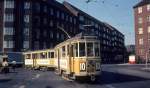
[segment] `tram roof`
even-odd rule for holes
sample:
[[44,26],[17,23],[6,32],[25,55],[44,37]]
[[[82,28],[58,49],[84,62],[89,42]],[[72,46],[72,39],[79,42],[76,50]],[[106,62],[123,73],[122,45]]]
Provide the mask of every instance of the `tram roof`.
[[97,37],[94,33],[90,32],[85,31],[87,32],[82,32],[69,39],[68,39],[65,41],[57,45],[56,46],[56,47],[59,46],[64,43],[77,40],[84,39],[94,39],[92,40],[97,39]]

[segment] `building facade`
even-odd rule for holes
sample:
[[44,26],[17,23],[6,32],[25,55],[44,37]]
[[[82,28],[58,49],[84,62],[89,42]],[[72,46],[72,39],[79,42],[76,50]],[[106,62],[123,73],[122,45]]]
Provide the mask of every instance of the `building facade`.
[[135,38],[136,54],[136,59],[140,62],[145,62],[146,58],[149,57],[150,57],[149,51],[150,47],[150,0],[142,0],[132,8],[134,8],[135,27]]
[[94,27],[90,30],[98,36],[101,43],[101,50],[102,62],[105,63],[120,62],[123,60],[124,56],[124,52],[125,48],[124,43],[124,35],[115,28],[108,24],[100,21],[84,12],[67,2],[60,3],[55,0],[1,0],[0,3],[0,31],[1,35],[0,40],[0,49],[3,53],[3,51],[8,52],[19,52],[27,50],[36,50],[43,49],[52,48],[57,44],[67,39],[67,37],[62,30],[58,29],[58,27],[62,27],[66,31],[70,34],[69,35],[73,36],[81,32],[86,30],[83,25],[91,25]]

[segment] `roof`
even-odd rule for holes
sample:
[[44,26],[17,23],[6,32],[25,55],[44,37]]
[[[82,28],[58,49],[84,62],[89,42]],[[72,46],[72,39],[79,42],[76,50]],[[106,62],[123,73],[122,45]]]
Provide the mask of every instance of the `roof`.
[[142,0],[132,8],[135,8],[149,4],[150,4],[150,0]]

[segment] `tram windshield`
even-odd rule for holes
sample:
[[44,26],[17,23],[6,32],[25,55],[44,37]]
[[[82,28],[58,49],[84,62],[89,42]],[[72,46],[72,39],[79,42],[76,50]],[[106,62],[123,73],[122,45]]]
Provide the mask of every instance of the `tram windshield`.
[[[96,56],[96,57],[100,56],[100,50],[99,43],[97,42],[85,42],[87,43],[83,42],[80,42],[79,45],[79,57],[84,57],[85,56],[92,57]],[[77,44],[74,44],[74,50],[73,48],[74,52],[74,56],[76,56],[77,58],[78,54],[77,53],[78,49],[77,51],[78,47]]]

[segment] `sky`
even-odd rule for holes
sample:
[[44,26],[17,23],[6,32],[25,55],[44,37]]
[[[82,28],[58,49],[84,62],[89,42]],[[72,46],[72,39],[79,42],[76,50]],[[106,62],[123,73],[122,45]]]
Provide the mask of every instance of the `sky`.
[[[92,0],[90,1],[94,1],[87,4],[88,3],[84,2],[88,0],[65,0],[66,1],[70,3],[78,8],[92,16],[101,21],[106,22],[116,28],[122,33],[125,35],[125,43],[126,45],[135,44],[135,40],[134,25],[134,19],[133,6],[139,2],[141,0]],[[61,2],[65,1],[63,0],[56,0]]]

